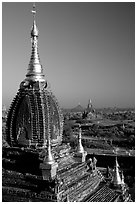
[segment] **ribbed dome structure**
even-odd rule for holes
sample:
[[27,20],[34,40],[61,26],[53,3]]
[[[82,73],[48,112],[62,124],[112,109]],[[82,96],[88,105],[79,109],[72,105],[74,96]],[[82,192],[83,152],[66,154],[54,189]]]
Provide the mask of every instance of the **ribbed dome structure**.
[[56,98],[48,88],[47,82],[44,77],[42,66],[40,63],[40,60],[38,50],[38,29],[36,25],[35,18],[36,11],[34,6],[32,11],[33,15],[33,25],[31,31],[31,35],[32,49],[30,61],[28,68],[28,72],[27,72],[25,80],[21,81],[20,87],[10,107],[7,120],[6,132],[7,134],[7,141],[12,147],[19,146],[30,146],[28,147],[34,146],[37,148],[42,147],[46,145],[48,139],[51,139],[51,144],[60,144],[62,140],[63,124],[63,117],[58,103]]

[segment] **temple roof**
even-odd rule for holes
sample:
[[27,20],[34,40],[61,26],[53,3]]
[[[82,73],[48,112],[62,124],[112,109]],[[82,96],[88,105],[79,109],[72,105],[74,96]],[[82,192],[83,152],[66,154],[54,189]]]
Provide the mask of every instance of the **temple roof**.
[[89,199],[85,201],[87,202],[114,202],[118,196],[118,194],[106,185],[103,186],[97,191],[88,198]]

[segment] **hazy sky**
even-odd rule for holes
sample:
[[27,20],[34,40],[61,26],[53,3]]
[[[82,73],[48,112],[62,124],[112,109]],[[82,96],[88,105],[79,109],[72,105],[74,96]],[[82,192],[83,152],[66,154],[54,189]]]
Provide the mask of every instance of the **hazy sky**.
[[[89,3],[76,2],[78,3],[68,2],[61,3],[57,2],[43,2],[36,4],[37,11],[36,20],[39,31],[39,51],[41,63],[43,67],[46,78],[51,85],[51,89],[57,98],[61,107],[75,107],[79,102],[83,106],[87,105],[89,98],[91,98],[94,107],[129,107],[134,106],[135,96],[135,38],[135,19],[134,3],[123,2],[107,3],[87,2]],[[19,87],[20,82],[25,78],[31,53],[31,47],[30,32],[33,20],[31,12],[32,7],[32,3],[22,2],[17,3],[5,2],[2,5],[2,88],[3,104],[9,106]]]

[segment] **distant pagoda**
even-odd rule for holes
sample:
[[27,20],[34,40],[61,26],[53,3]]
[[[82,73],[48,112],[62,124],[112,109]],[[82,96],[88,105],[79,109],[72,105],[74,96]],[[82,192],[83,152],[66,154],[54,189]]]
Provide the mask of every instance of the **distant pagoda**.
[[94,110],[92,103],[90,98],[86,109],[84,110],[83,114],[82,118],[83,116],[83,119],[87,119],[92,120],[90,119],[95,119],[96,117],[95,108]]
[[38,50],[38,34],[39,34],[35,19],[36,9],[35,11],[35,4],[32,11],[33,15],[33,25],[31,31],[31,39],[32,49],[31,56],[26,77],[20,84],[20,87],[11,105],[9,110],[6,130],[7,136],[6,140],[12,147],[19,146],[32,146],[41,147],[45,146],[47,142],[47,138],[50,137],[52,144],[58,145],[57,144],[61,143],[62,139],[63,125],[63,117],[57,100],[48,87],[48,84],[43,73],[43,69],[41,63],[40,65],[40,60]]

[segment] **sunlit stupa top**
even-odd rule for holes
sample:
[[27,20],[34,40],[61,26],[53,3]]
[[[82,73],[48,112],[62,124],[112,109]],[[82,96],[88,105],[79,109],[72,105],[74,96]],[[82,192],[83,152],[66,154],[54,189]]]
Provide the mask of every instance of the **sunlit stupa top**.
[[33,14],[33,25],[31,31],[31,39],[32,49],[30,61],[28,67],[28,71],[26,75],[26,80],[39,81],[45,81],[43,71],[42,65],[40,63],[40,59],[38,51],[38,36],[39,32],[37,27],[35,18],[36,12],[36,7],[34,3],[32,12]]

